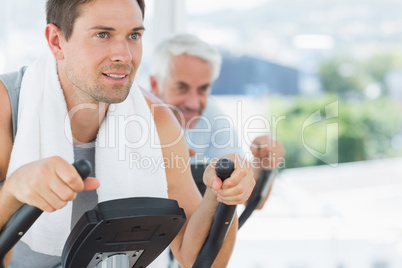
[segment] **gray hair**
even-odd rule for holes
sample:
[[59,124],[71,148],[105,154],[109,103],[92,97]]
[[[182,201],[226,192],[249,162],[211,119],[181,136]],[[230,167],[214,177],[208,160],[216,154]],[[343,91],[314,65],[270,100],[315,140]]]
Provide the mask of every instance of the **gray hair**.
[[185,54],[199,58],[209,63],[212,68],[212,77],[213,81],[219,76],[222,59],[218,51],[210,45],[193,35],[187,34],[181,34],[165,40],[156,47],[153,57],[151,68],[151,73],[159,83],[163,82],[169,74],[171,65],[171,58],[180,55]]

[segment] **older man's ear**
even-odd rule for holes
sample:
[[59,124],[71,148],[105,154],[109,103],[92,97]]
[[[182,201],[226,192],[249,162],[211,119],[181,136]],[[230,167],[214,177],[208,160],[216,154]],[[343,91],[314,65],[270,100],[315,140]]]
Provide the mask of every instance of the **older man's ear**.
[[159,90],[159,86],[157,80],[154,76],[150,76],[150,82],[152,94],[159,98],[160,98]]

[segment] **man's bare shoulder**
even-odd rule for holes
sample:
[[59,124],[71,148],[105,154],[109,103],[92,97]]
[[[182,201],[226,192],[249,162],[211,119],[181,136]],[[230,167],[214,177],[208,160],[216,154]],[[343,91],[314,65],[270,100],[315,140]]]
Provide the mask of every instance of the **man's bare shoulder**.
[[159,138],[162,145],[162,149],[164,156],[171,156],[172,151],[176,155],[182,156],[183,158],[188,159],[188,150],[186,142],[184,136],[184,132],[170,108],[164,103],[150,92],[144,91],[143,93],[145,97],[153,115]]
[[171,117],[172,120],[176,120],[172,112],[169,108],[167,104],[157,97],[150,92],[143,89],[141,89],[144,96],[151,111],[154,117],[155,116],[164,116]]
[[[5,114],[11,121],[11,106],[8,93],[6,88],[0,79],[0,120],[4,119],[6,117]],[[2,122],[1,120],[0,122]]]
[[155,123],[159,131],[169,131],[165,134],[171,133],[177,137],[182,131],[181,127],[177,121],[177,120],[170,108],[161,100],[148,91],[141,89],[149,107],[154,118]]
[[164,102],[150,92],[140,87],[141,91],[145,98],[149,106],[151,106],[153,104],[164,104]]
[[11,106],[9,96],[7,90],[2,82],[0,80],[0,149],[1,147],[0,154],[0,181],[3,181],[5,179],[8,167],[9,159],[11,154],[12,144],[13,143],[12,118]]

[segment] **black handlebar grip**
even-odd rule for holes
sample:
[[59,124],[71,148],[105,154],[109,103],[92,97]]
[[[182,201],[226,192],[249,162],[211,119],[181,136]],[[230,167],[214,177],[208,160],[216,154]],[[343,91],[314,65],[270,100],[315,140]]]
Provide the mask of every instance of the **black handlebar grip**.
[[77,161],[76,161],[72,164],[76,169],[79,174],[84,181],[89,175],[91,173],[92,167],[91,163],[87,160],[85,159],[81,159]]
[[222,181],[230,177],[234,170],[235,169],[233,161],[231,159],[224,157],[217,161],[215,168],[216,174]]
[[275,172],[272,171],[274,170],[262,170],[260,174],[256,184],[252,195],[251,195],[247,204],[241,215],[239,216],[238,223],[238,229],[240,229],[250,216],[257,207],[262,199],[267,195],[269,188],[270,183],[271,185],[271,181],[272,179],[273,181]]
[[[192,268],[210,268],[217,256],[224,242],[229,229],[233,220],[236,209],[236,205],[227,205],[223,203],[219,203],[215,213],[210,231],[208,236],[203,246],[200,251],[198,256]],[[233,161],[228,158],[224,157],[219,160],[216,164],[215,169],[217,176],[223,181],[231,176],[231,175],[234,170],[234,165]]]
[[[15,245],[41,215],[43,211],[36,207],[24,204],[10,219],[6,224],[0,234],[0,268],[4,268],[4,259],[6,255]],[[72,163],[83,180],[88,177],[91,171],[92,167],[90,162],[82,159]]]

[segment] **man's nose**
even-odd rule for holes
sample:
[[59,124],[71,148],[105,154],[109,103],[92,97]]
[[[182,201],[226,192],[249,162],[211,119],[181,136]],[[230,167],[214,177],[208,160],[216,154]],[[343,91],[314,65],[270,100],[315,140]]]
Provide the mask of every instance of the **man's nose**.
[[125,40],[118,40],[116,41],[115,41],[111,48],[111,59],[113,62],[117,62],[125,64],[132,61],[132,56],[131,52],[129,48],[128,42]]
[[200,107],[200,101],[198,93],[194,90],[192,90],[187,94],[185,104],[187,108],[194,110],[198,110]]

